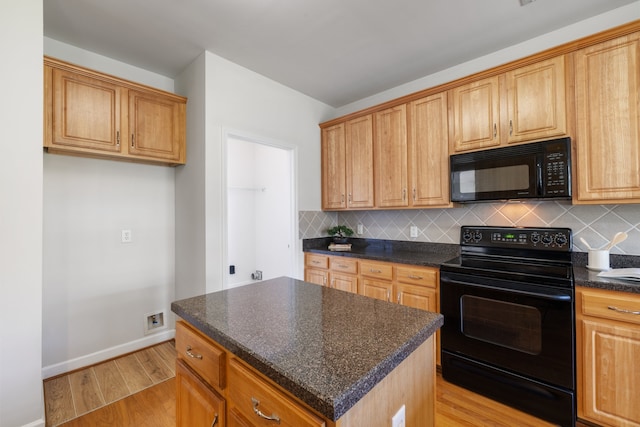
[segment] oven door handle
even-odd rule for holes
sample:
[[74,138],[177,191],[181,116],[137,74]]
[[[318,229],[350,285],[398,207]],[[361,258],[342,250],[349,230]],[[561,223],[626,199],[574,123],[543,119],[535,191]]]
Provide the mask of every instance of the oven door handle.
[[[460,284],[466,286],[486,289],[512,293],[527,296],[543,299],[554,301],[565,302],[569,302],[572,300],[572,296],[570,294],[560,293],[542,293],[530,290],[526,290],[510,288],[505,288],[482,284],[465,282],[456,280],[452,283]],[[441,280],[442,282],[446,282],[445,280]]]

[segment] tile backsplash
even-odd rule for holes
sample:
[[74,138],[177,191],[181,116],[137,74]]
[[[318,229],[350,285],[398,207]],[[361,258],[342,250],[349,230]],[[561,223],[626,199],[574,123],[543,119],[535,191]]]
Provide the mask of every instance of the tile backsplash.
[[[587,249],[578,238],[583,237],[592,247],[598,248],[604,245],[619,231],[626,231],[629,236],[627,240],[619,244],[611,250],[612,254],[640,255],[640,204],[622,205],[573,205],[568,202],[545,202],[483,203],[462,205],[461,207],[446,209],[329,212],[315,211],[299,211],[299,238],[313,238],[326,236],[326,229],[337,224],[344,224],[356,231],[358,223],[363,225],[363,234],[356,237],[381,239],[443,243],[459,243],[460,226],[467,225],[549,227],[564,227],[572,229],[574,238],[573,251],[586,252]],[[415,238],[410,237],[410,226],[417,226],[419,236]]]

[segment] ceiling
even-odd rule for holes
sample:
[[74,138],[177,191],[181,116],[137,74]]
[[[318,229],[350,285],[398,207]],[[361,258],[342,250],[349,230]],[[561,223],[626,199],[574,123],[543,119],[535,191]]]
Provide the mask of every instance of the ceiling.
[[205,50],[211,52],[334,107],[339,107],[383,91],[630,3],[639,0],[538,0],[521,7],[519,0],[154,0],[44,0],[44,36],[173,78]]

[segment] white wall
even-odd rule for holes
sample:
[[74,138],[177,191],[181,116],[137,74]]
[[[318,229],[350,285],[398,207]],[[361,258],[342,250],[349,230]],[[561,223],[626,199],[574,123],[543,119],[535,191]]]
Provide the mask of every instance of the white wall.
[[445,83],[512,61],[582,38],[635,20],[640,19],[640,0],[631,4],[560,29],[541,36],[467,62],[382,92],[336,109],[335,113],[332,118],[338,117],[419,91]]
[[41,0],[12,0],[0,2],[0,49],[4,66],[0,70],[0,75],[5,83],[1,94],[0,116],[3,132],[0,142],[3,163],[0,169],[0,283],[0,426],[5,427],[28,426],[44,426],[44,413],[41,376],[42,296],[42,104],[42,26],[43,8]]
[[[198,206],[204,202],[204,221],[200,221],[202,213],[197,211],[198,221],[194,224],[191,213],[180,207],[176,214],[176,229],[183,228],[187,234],[206,236],[205,249],[206,265],[204,274],[206,278],[205,290],[209,292],[221,289],[222,283],[227,266],[222,264],[223,220],[225,203],[223,199],[224,172],[223,137],[224,130],[234,130],[297,147],[298,158],[297,199],[298,209],[318,210],[320,206],[320,135],[318,123],[329,117],[334,110],[326,105],[211,53],[207,51],[176,79],[176,87],[190,98],[205,94],[204,107],[205,115],[188,124],[187,136],[189,149],[204,155],[204,165],[199,158],[194,164],[189,164],[191,156],[188,152],[188,165],[177,175],[176,186],[177,194],[183,194]],[[192,293],[203,287],[192,282],[195,274],[200,274],[178,266],[182,264],[202,268],[191,259],[201,256],[193,246],[184,252],[178,249],[176,256],[176,291],[178,296],[186,286]],[[195,84],[192,77],[204,74],[204,79]],[[205,179],[204,195],[199,180],[203,175]],[[302,276],[302,265],[300,261],[297,275]],[[295,254],[301,254],[301,247],[294,248]]]
[[[174,299],[175,265],[175,201],[174,168],[51,154],[44,154],[43,309],[43,347],[42,352],[43,376],[47,377],[98,362],[172,337],[174,324],[169,305]],[[44,51],[47,55],[134,81],[171,91],[174,87],[171,79],[45,37]],[[150,335],[144,336],[144,316],[159,310],[165,311],[166,329]],[[120,235],[122,229],[131,229],[133,243],[121,244]]]

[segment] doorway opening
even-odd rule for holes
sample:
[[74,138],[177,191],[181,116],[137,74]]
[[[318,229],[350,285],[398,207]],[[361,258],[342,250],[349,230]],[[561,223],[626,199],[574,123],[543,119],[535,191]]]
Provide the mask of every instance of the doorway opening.
[[294,148],[256,137],[249,137],[234,133],[228,133],[225,138],[226,168],[226,246],[225,250],[226,270],[224,288],[230,288],[282,276],[294,276],[295,254],[294,238],[296,229],[294,194]]

